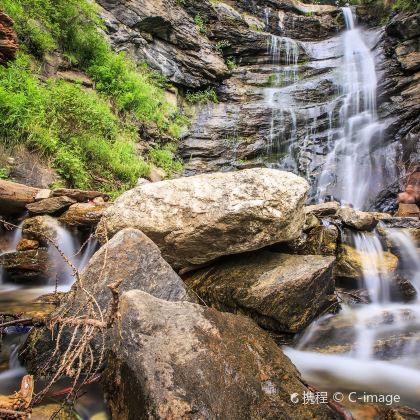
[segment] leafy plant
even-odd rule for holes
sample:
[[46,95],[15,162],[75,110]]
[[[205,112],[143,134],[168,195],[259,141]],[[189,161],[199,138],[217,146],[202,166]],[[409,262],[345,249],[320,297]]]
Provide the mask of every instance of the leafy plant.
[[226,59],[226,64],[229,69],[232,70],[236,68],[237,68],[237,66],[236,59],[233,57],[231,56]]
[[173,174],[181,172],[183,168],[183,165],[181,161],[175,158],[175,154],[176,146],[173,144],[168,144],[161,148],[152,148],[149,153],[149,158],[152,163],[164,169],[169,176],[174,175]]
[[197,14],[194,19],[194,22],[200,33],[200,34],[205,35],[207,34],[207,31],[205,23],[203,19],[200,14]]
[[[110,190],[121,190],[134,184],[139,176],[147,176],[149,169],[147,162],[137,155],[135,144],[138,136],[136,127],[140,123],[152,123],[160,129],[174,137],[180,137],[188,121],[175,107],[166,101],[163,89],[168,87],[169,81],[158,72],[152,70],[145,64],[135,65],[124,53],[114,54],[101,30],[103,24],[97,13],[97,5],[87,0],[0,0],[0,7],[13,18],[22,50],[15,62],[0,68],[0,141],[7,147],[22,143],[49,159],[69,185],[82,188],[94,186]],[[94,80],[96,92],[68,82],[50,80],[44,84],[37,73],[39,61],[45,54],[59,50],[75,66],[84,71]]]
[[209,88],[203,91],[191,92],[186,95],[186,101],[191,104],[204,104],[209,102],[218,103],[218,99],[217,94],[214,88]]
[[231,45],[229,41],[225,40],[220,40],[222,41],[218,41],[215,46],[216,50],[221,53],[223,52],[223,50]]

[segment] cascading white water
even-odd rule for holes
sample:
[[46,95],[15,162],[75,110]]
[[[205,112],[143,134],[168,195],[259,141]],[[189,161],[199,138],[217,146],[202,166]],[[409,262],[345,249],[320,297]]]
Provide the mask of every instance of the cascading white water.
[[363,208],[367,203],[372,188],[376,193],[383,182],[383,162],[377,162],[372,156],[377,145],[381,143],[383,131],[383,125],[377,120],[376,109],[377,78],[374,57],[364,41],[361,30],[355,26],[352,8],[344,7],[343,12],[347,29],[342,36],[344,52],[339,81],[341,106],[339,113],[340,128],[339,137],[328,154],[321,174],[318,180],[318,198],[322,201],[328,196],[332,196],[346,204],[351,204],[357,208]]
[[287,95],[282,95],[282,88],[289,85],[297,82],[298,76],[299,44],[290,38],[271,35],[269,46],[269,53],[274,66],[273,73],[272,87],[266,89],[265,93],[266,101],[269,106],[272,110],[272,114],[270,132],[267,144],[268,153],[284,154],[281,164],[282,168],[294,171],[296,170],[296,165],[292,157],[292,148],[296,141],[297,127],[297,119],[293,104],[288,102]]
[[[339,314],[325,315],[310,326],[300,339],[296,349],[285,349],[288,354],[307,380],[331,391],[351,391],[399,394],[403,401],[419,408],[420,372],[420,261],[418,248],[409,235],[401,230],[379,225],[387,240],[377,232],[354,234],[351,243],[360,252],[363,274],[360,286],[368,291],[370,303],[350,306],[344,304]],[[376,116],[376,96],[377,80],[373,56],[363,40],[362,33],[355,25],[351,9],[346,7],[343,11],[347,28],[343,36],[344,55],[340,85],[341,89],[339,117],[341,129],[335,141],[329,140],[330,151],[318,182],[318,193],[322,202],[328,195],[359,208],[368,207],[372,192],[370,188],[377,193],[378,187],[384,180],[383,168],[387,166],[383,156],[376,157],[374,149],[381,139],[382,127]],[[399,255],[398,274],[410,281],[417,291],[417,299],[407,304],[392,295],[394,277],[386,269],[386,246],[390,246],[394,253]],[[325,354],[312,351],[322,348],[324,352],[326,339],[331,347]]]
[[[393,302],[391,298],[392,278],[383,268],[386,264],[384,256],[385,250],[377,232],[370,233],[357,233],[354,238],[354,245],[362,256],[363,277],[361,286],[368,290],[371,303],[352,306],[344,305],[340,314],[324,316],[310,326],[300,339],[296,349],[285,349],[288,355],[301,371],[307,381],[311,381],[332,391],[342,390],[363,392],[390,393],[398,394],[406,402],[418,407],[418,391],[420,387],[420,366],[419,362],[420,346],[420,292],[411,303]],[[420,261],[418,249],[409,235],[398,229],[387,229],[382,225],[385,235],[392,243],[392,247],[400,256],[399,273],[409,280],[419,292]],[[319,354],[310,350],[319,347],[319,340],[325,340],[325,325],[332,325],[327,336],[340,350],[341,337],[348,334],[348,350],[337,354],[333,345],[331,353]],[[343,329],[336,329],[333,325],[341,325]],[[333,383],[335,388],[331,389]]]

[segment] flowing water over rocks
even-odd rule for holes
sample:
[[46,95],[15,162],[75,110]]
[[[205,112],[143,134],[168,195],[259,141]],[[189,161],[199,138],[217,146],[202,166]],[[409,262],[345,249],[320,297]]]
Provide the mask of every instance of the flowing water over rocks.
[[[364,29],[355,22],[361,8],[310,5],[293,0],[234,1],[230,2],[147,0],[99,0],[112,46],[158,69],[176,85],[170,95],[216,86],[219,102],[185,106],[194,120],[189,133],[182,138],[179,151],[185,161],[185,174],[198,176],[145,184],[123,194],[112,206],[79,201],[67,191],[28,206],[32,215],[0,243],[0,309],[32,315],[51,312],[51,305],[33,299],[55,290],[68,291],[73,282],[72,271],[44,237],[27,229],[36,226],[54,238],[71,263],[79,269],[88,266],[81,277],[103,310],[110,301],[109,281],[122,280],[122,323],[107,337],[111,357],[104,381],[115,418],[134,418],[140,411],[161,419],[173,416],[244,418],[278,418],[279,409],[286,418],[338,418],[331,406],[295,406],[289,396],[308,391],[307,382],[324,392],[398,394],[402,403],[420,409],[420,271],[418,219],[402,218],[365,210],[395,211],[396,195],[418,164],[418,35],[418,14],[396,14],[385,28]],[[0,394],[12,394],[25,371],[16,357],[28,330],[8,329],[1,351]],[[43,355],[48,365],[52,342],[48,336],[43,342],[28,341],[30,350],[42,350],[26,363],[35,372]],[[80,314],[90,301],[76,286],[62,301],[62,309],[74,298],[79,305],[68,307]],[[84,419],[103,410],[103,403],[88,397],[89,411],[81,399],[79,411]],[[108,232],[113,238],[92,257],[98,246],[87,231],[102,218],[97,234],[102,243]],[[286,353],[300,371],[304,380],[264,329],[268,329],[283,344],[287,339]],[[309,183],[293,174],[304,176],[311,184],[309,202],[319,204],[303,208]],[[58,219],[44,215],[64,212]],[[65,348],[71,337],[63,333]],[[334,290],[334,276],[341,287]],[[342,303],[337,313],[337,296]]]

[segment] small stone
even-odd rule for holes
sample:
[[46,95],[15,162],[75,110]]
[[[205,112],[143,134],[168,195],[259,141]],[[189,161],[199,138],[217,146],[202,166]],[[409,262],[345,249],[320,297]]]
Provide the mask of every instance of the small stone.
[[100,197],[96,197],[91,201],[94,203],[99,205],[100,203],[100,205],[105,204],[105,202],[104,198],[99,196]]
[[57,239],[60,226],[58,220],[48,215],[43,215],[29,218],[24,221],[22,228],[22,237],[25,239],[37,240],[41,246],[48,246],[49,244],[48,239],[53,241]]
[[373,214],[366,212],[359,211],[349,207],[343,207],[338,210],[337,215],[342,221],[345,225],[351,228],[362,231],[372,231],[377,225],[378,221]]
[[37,240],[23,239],[17,244],[16,249],[17,251],[21,251],[34,250],[39,248],[39,243]]
[[42,189],[40,190],[39,190],[35,197],[35,201],[38,201],[50,198],[51,194],[51,190],[47,189]]
[[320,226],[321,223],[319,219],[312,213],[307,213],[306,216],[305,220],[305,224],[303,228],[303,231],[306,232],[318,226]]
[[139,186],[150,183],[151,181],[145,178],[140,177],[137,181],[136,186]]
[[318,217],[330,216],[335,215],[340,208],[340,204],[337,202],[333,201],[331,202],[327,202],[314,205],[306,206],[304,210],[306,214],[310,213]]
[[15,163],[15,159],[12,157],[8,157],[7,159],[7,163],[10,165],[14,165]]
[[161,168],[160,168],[153,166],[152,166],[150,170],[149,177],[150,181],[153,182],[159,182],[163,180],[167,177],[167,173]]
[[59,221],[68,225],[73,226],[96,226],[102,217],[104,212],[108,206],[107,204],[100,204],[96,205],[92,202],[88,203],[79,203],[73,204],[61,217],[60,215]]

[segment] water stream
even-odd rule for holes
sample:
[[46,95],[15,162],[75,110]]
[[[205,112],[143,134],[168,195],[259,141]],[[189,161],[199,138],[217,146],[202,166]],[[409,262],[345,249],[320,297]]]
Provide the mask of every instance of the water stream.
[[[51,309],[51,305],[36,301],[39,297],[56,291],[64,292],[69,290],[74,280],[69,266],[63,263],[62,258],[54,247],[49,247],[48,252],[49,264],[59,268],[56,278],[50,278],[42,283],[16,283],[12,281],[5,275],[4,271],[0,271],[0,307],[2,312],[24,313],[28,316],[40,316]],[[20,363],[18,357],[21,346],[25,341],[29,331],[24,328],[7,327],[0,346],[0,395],[9,395],[19,389],[22,378],[27,372]],[[86,232],[82,235],[76,231],[71,231],[61,225],[56,226],[57,237],[56,241],[60,249],[78,269],[82,270],[98,247],[96,240],[91,239],[86,242]],[[91,385],[86,390],[86,394],[76,402],[75,409],[81,419],[91,419],[93,415],[98,420],[107,418],[106,411],[102,394],[97,385]],[[16,246],[22,237],[21,228],[24,223],[20,223],[19,227],[10,232],[3,234],[5,242],[2,253],[15,252]],[[66,381],[62,381],[56,385],[51,392],[67,387]],[[57,402],[47,398],[46,403]],[[43,386],[39,382],[38,387]]]
[[[377,232],[353,234],[349,241],[361,254],[363,273],[359,287],[366,290],[370,299],[370,304],[343,304],[340,313],[325,315],[312,324],[300,337],[295,348],[286,348],[286,352],[299,369],[306,380],[323,390],[347,392],[357,392],[360,397],[366,392],[399,395],[403,403],[420,409],[420,293],[420,253],[409,235],[398,229],[387,229],[381,226],[394,251],[400,258],[398,274],[410,281],[417,291],[417,299],[406,304],[399,296],[395,297],[394,276],[387,273],[385,255],[387,248],[384,237]],[[322,171],[317,181],[318,195],[320,202],[331,195],[342,203],[362,209],[368,207],[373,187],[377,193],[384,180],[383,168],[387,167],[386,163],[375,157],[374,146],[382,141],[382,125],[376,116],[376,100],[377,78],[373,55],[365,43],[360,29],[356,27],[351,8],[345,7],[343,11],[347,29],[342,36],[343,56],[339,118],[340,124],[339,135],[330,150]]]

